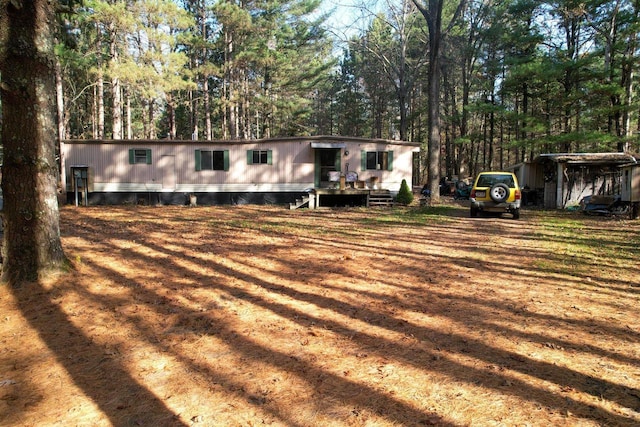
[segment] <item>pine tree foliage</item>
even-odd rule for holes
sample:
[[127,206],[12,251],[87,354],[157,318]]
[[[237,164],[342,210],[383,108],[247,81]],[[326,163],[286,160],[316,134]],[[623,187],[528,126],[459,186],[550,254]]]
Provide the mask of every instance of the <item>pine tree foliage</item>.
[[408,205],[413,202],[414,196],[412,192],[407,183],[406,179],[403,179],[398,193],[396,199],[397,203],[404,205]]
[[[411,1],[387,2],[337,49],[339,41],[327,29],[326,16],[319,11],[320,0],[137,0],[86,0],[79,5],[61,1],[58,5],[75,6],[75,12],[63,15],[56,48],[60,78],[62,136],[73,138],[129,138],[162,137],[181,139],[260,138],[290,135],[335,134],[407,140],[424,144],[420,182],[427,180],[427,158],[441,156],[431,174],[470,176],[483,169],[500,168],[531,159],[541,152],[640,150],[638,89],[640,5],[632,0],[544,1],[522,0]],[[418,5],[441,4],[443,30],[436,64],[431,56],[433,40]],[[437,137],[441,142],[427,155],[428,141]],[[431,101],[438,101],[439,111],[429,116]],[[437,118],[440,124],[435,133],[428,131]],[[440,87],[438,94],[428,92],[435,83]]]

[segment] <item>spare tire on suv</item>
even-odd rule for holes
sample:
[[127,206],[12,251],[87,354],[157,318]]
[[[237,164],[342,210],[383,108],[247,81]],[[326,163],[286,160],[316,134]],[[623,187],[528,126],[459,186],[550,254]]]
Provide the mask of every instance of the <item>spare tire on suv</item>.
[[505,202],[509,196],[510,192],[509,187],[504,183],[499,182],[499,183],[494,184],[491,188],[489,192],[491,198],[494,202],[499,203]]

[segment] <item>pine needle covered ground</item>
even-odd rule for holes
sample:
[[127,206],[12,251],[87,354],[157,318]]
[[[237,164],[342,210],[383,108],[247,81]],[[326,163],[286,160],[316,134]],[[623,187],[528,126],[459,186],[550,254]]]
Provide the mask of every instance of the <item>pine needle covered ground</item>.
[[257,425],[290,426],[630,426],[640,424],[640,221],[582,216],[578,213],[526,211],[518,222],[507,218],[468,218],[468,208],[457,206],[289,211],[279,206],[219,207],[64,207],[60,215],[64,249],[76,268],[70,275],[16,290],[0,287],[0,424],[11,426],[253,426]]

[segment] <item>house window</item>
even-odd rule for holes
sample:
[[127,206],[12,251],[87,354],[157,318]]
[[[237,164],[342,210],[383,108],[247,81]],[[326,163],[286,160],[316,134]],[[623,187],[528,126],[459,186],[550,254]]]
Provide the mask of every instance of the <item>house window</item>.
[[265,164],[272,165],[272,150],[247,150],[247,164]]
[[196,171],[205,170],[222,170],[226,171],[229,170],[229,150],[195,150],[195,161]]
[[151,150],[149,149],[129,149],[129,164],[152,164]]
[[392,170],[393,152],[391,151],[362,151],[362,170]]

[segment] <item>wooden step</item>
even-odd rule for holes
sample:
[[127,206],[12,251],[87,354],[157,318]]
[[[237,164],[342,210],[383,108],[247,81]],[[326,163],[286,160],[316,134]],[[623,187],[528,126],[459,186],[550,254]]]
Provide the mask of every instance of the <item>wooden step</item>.
[[309,206],[309,197],[305,196],[304,197],[296,199],[296,203],[290,203],[289,206],[290,210],[294,210],[300,208]]
[[368,206],[386,207],[390,207],[394,206],[393,198],[389,190],[376,190],[370,192],[368,199]]

